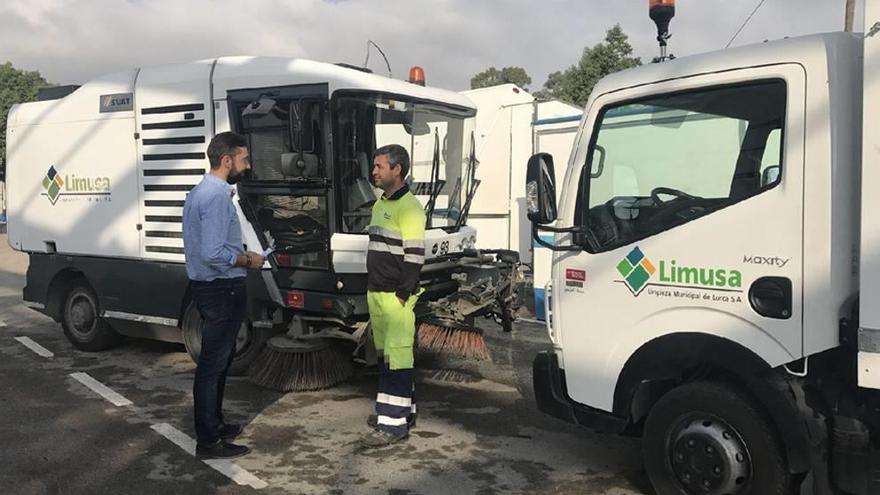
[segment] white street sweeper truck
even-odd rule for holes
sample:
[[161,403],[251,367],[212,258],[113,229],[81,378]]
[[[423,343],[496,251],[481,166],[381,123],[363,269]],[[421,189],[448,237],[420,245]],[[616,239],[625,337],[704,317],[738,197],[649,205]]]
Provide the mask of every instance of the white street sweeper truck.
[[245,372],[272,335],[287,331],[304,353],[318,352],[332,342],[367,343],[366,263],[370,209],[378,194],[371,184],[372,151],[391,142],[406,146],[412,157],[412,188],[429,210],[419,318],[436,328],[475,329],[475,317],[488,316],[508,324],[516,307],[517,253],[474,251],[476,230],[466,225],[468,207],[478,184],[472,152],[473,104],[457,93],[423,86],[425,82],[394,80],[355,67],[288,58],[232,57],[122,71],[52,95],[48,100],[13,106],[7,124],[8,228],[10,246],[30,254],[24,303],[60,321],[69,340],[81,350],[102,350],[112,345],[124,334],[184,343],[194,358],[199,354],[201,318],[190,300],[184,263],[181,215],[186,194],[210,168],[204,151],[213,134],[232,129],[248,138],[253,173],[238,185],[234,200],[241,222],[246,250],[271,251],[263,270],[248,274],[248,317],[240,332],[232,371]]
[[[541,153],[530,160],[526,187],[537,243],[541,229],[554,231],[554,256],[546,325],[554,348],[534,360],[534,387],[539,408],[548,414],[601,431],[642,436],[645,470],[659,495],[880,494],[880,90],[880,0],[866,0],[864,33],[817,34],[681,58],[617,73],[602,79],[591,93],[568,164],[557,212],[553,157]],[[671,0],[650,2],[670,8]]]

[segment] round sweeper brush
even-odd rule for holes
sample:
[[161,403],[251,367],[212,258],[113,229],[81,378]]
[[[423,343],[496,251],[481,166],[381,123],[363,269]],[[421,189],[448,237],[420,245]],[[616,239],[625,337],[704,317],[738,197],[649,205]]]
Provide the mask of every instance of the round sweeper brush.
[[267,343],[266,347],[250,368],[248,375],[250,381],[262,387],[282,392],[318,390],[331,387],[348,379],[353,374],[353,367],[350,357],[336,346],[328,339],[294,339],[283,333],[271,338]]
[[438,321],[424,321],[418,326],[417,345],[419,350],[431,353],[478,360],[490,360],[490,356],[486,342],[481,330],[477,328],[457,326],[450,322]]

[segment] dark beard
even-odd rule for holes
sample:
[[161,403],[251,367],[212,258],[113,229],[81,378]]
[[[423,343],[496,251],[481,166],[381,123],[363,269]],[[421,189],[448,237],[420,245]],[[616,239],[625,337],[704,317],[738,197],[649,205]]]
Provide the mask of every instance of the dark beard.
[[252,172],[250,169],[247,169],[242,172],[233,174],[232,172],[227,178],[227,184],[234,185],[245,179],[250,179]]

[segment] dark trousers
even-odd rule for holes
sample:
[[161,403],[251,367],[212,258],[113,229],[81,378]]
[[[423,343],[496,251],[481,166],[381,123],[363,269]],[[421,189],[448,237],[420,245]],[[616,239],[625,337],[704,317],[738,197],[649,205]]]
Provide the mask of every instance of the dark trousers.
[[377,424],[380,430],[397,435],[403,434],[408,431],[407,418],[416,413],[414,386],[414,376],[413,369],[391,370],[388,364],[380,361],[380,371],[378,391],[376,403]]
[[222,405],[227,374],[234,357],[236,338],[246,312],[246,289],[243,277],[233,279],[219,279],[209,282],[192,281],[192,294],[194,302],[204,321],[201,337],[201,349],[196,370],[193,389],[195,430],[198,445],[211,445],[219,441],[219,432],[224,423],[222,411]]

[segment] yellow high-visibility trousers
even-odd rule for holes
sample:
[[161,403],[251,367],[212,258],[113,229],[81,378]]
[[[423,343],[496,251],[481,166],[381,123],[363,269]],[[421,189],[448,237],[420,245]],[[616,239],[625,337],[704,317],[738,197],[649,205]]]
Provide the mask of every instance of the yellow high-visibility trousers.
[[411,295],[403,305],[394,292],[376,292],[368,291],[367,296],[372,332],[375,346],[378,352],[384,355],[385,362],[391,370],[412,369],[414,360],[413,350],[415,331],[415,320],[414,307],[418,299],[418,295]]

